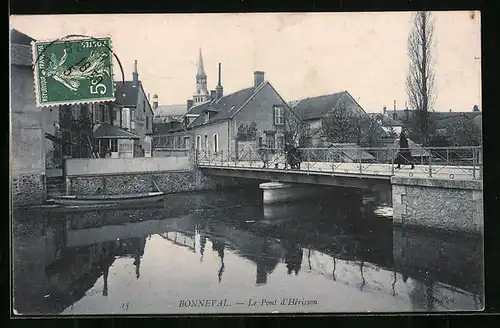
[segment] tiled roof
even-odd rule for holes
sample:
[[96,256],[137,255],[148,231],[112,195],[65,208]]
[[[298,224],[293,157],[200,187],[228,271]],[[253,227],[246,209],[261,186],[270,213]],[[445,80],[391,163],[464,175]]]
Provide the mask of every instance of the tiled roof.
[[205,102],[191,107],[187,113],[188,114],[200,115],[202,113],[210,106],[211,102],[212,101],[207,101]]
[[20,32],[15,29],[11,29],[10,33],[11,51],[11,64],[21,66],[32,66],[32,53],[31,42],[36,40]]
[[354,143],[329,143],[327,144],[328,148],[332,148],[337,149],[342,151],[343,155],[349,159],[355,160],[359,160],[360,158],[360,153],[361,155],[361,159],[366,160],[371,160],[375,159],[375,157],[366,151],[364,150],[358,145]]
[[371,118],[377,120],[375,119],[381,118],[382,120],[382,125],[390,127],[389,126],[397,127],[400,126],[402,127],[404,125],[399,121],[394,119],[387,115],[384,115],[380,113],[370,113]]
[[[481,112],[475,112],[471,111],[467,112],[439,112],[435,111],[430,113],[430,117],[438,121],[445,120],[454,120],[459,119],[463,117],[468,117],[466,118],[472,119],[481,114]],[[387,115],[392,116],[395,111],[396,115],[396,119],[403,121],[406,119],[406,110],[398,110],[394,111],[392,110],[388,110]],[[417,111],[410,109],[408,111],[408,117],[410,120]]]
[[[411,139],[407,138],[409,147],[413,156],[422,156],[424,157],[429,156],[429,152],[413,141]],[[382,141],[382,147],[386,147],[392,149],[399,149],[399,137],[395,137],[397,138],[390,139],[386,139]]]
[[31,42],[36,40],[29,36],[15,29],[11,29],[10,32],[10,41],[12,44],[16,44],[23,45],[31,46]]
[[346,91],[325,95],[312,97],[300,100],[291,101],[292,109],[304,120],[318,119],[324,116],[329,110],[333,108],[344,94],[346,94]]
[[139,136],[136,134],[122,129],[108,124],[97,124],[94,129],[93,137],[97,139],[109,138],[114,139],[139,139]]
[[173,104],[171,105],[162,105],[158,106],[155,110],[155,116],[165,116],[178,115],[182,115],[186,113],[187,108],[187,104]]
[[129,107],[137,106],[138,92],[140,85],[134,87],[133,81],[127,81],[121,82],[115,82],[116,86],[115,97],[116,95],[116,103],[123,106],[131,106]]
[[[245,103],[248,100],[264,86],[268,83],[266,82],[256,89],[252,87],[244,89],[238,91],[220,98],[217,102],[210,104],[210,102],[205,103],[201,105],[199,109],[195,109],[197,113],[201,114],[208,110],[212,113],[210,113],[210,123],[221,121],[229,118],[237,112]],[[190,126],[191,127],[202,125],[205,121],[204,115],[200,115],[193,122]],[[189,115],[193,112],[189,111]]]

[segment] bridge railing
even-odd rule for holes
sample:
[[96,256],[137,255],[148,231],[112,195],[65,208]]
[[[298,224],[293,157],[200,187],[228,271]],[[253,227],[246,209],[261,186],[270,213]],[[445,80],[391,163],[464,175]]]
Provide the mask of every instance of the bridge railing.
[[275,169],[310,172],[344,173],[348,174],[400,176],[454,179],[465,179],[482,180],[482,147],[421,147],[409,148],[411,156],[406,152],[400,152],[398,148],[382,147],[376,148],[372,147],[366,148],[348,145],[326,148],[298,148],[287,152],[282,149],[261,148],[227,152],[221,151],[197,151],[197,164],[205,166],[218,166],[269,169]]

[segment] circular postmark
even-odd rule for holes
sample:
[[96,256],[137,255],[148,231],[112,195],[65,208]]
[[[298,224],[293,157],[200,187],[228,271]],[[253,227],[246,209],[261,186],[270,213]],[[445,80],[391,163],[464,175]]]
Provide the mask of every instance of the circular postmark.
[[89,103],[115,100],[115,84],[113,70],[113,58],[115,58],[121,72],[122,83],[126,82],[123,67],[117,55],[113,52],[110,37],[97,37],[75,34],[48,41],[32,41],[33,60],[36,100],[38,106],[49,106],[59,104]]

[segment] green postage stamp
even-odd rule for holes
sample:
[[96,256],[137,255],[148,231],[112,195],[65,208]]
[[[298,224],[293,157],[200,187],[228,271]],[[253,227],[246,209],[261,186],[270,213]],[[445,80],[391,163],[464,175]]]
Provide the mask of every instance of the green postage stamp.
[[36,102],[38,107],[66,104],[91,103],[115,100],[112,61],[111,41],[110,37],[94,38],[85,38],[49,41],[36,41],[32,43]]

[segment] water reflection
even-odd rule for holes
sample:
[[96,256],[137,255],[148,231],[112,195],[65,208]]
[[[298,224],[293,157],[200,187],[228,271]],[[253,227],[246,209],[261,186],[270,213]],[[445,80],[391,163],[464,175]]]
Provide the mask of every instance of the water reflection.
[[[227,299],[234,303],[252,297],[294,297],[317,300],[318,304],[307,311],[329,312],[368,311],[435,311],[480,309],[482,305],[482,264],[473,265],[481,259],[473,252],[480,248],[480,241],[446,238],[448,262],[439,264],[439,270],[431,269],[424,259],[416,259],[408,245],[429,245],[433,248],[444,237],[421,236],[416,233],[395,235],[390,221],[375,214],[377,208],[387,206],[355,191],[335,191],[317,200],[269,208],[261,204],[258,190],[219,194],[205,193],[171,196],[166,203],[155,208],[62,213],[17,213],[14,240],[14,303],[18,313],[145,313],[228,312],[270,312],[276,308],[263,307],[249,309],[244,306],[225,308],[178,308],[179,299]],[[288,306],[278,311],[305,311],[302,306]],[[458,271],[464,258],[472,269]],[[456,249],[461,249],[460,256],[455,255]],[[465,257],[468,248],[473,254]]]

